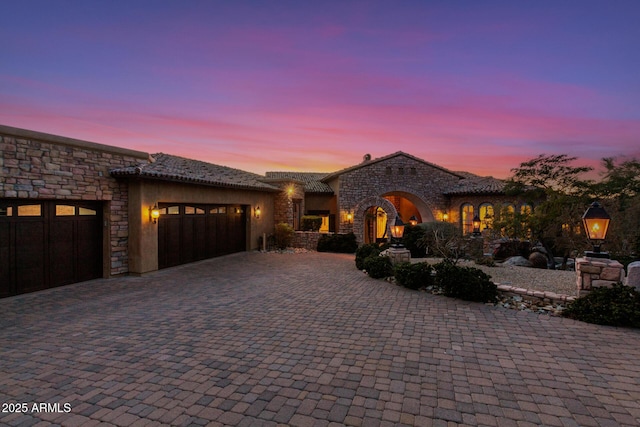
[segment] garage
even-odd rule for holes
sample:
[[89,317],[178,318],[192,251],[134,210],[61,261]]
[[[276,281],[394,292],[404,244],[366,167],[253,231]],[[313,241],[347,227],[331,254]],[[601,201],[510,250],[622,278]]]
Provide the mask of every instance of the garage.
[[246,206],[238,205],[198,205],[165,203],[158,205],[160,212],[158,223],[158,268],[165,268],[246,250]]
[[0,297],[4,297],[36,291],[102,277],[103,273],[103,261],[102,206],[100,202],[77,201],[5,200],[0,200]]

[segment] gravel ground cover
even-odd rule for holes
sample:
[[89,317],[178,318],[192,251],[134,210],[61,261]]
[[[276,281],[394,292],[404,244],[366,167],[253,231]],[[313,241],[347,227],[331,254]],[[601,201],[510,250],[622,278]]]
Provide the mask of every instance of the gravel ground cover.
[[[576,277],[575,271],[553,270],[547,270],[524,267],[510,266],[506,266],[496,263],[496,267],[490,267],[478,265],[471,261],[459,261],[458,265],[475,267],[480,269],[491,276],[491,280],[497,284],[503,284],[531,290],[547,291],[570,296],[577,296]],[[413,262],[427,261],[432,264],[442,261],[441,259],[433,258],[426,258],[422,259],[413,259]]]

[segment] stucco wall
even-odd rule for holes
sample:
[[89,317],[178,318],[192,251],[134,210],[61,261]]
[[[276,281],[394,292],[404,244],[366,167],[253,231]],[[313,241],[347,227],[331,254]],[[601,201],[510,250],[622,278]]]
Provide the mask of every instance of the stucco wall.
[[127,205],[128,201],[127,185],[110,177],[109,170],[116,167],[125,167],[147,161],[149,157],[147,153],[115,147],[4,126],[0,126],[0,198],[12,198],[62,200],[83,200],[102,201],[106,232],[104,234],[104,276],[121,274],[128,272],[128,244],[129,234]]
[[[226,204],[233,204],[244,205],[248,207],[246,214],[247,222],[247,240],[246,245],[248,250],[258,249],[258,238],[264,234],[272,234],[274,229],[274,198],[278,193],[220,188],[210,186],[176,183],[172,182],[134,179],[130,181],[129,191],[130,195],[129,216],[131,232],[130,273],[140,274],[158,269],[158,243],[157,224],[153,224],[149,218],[149,208],[158,203]],[[259,206],[261,211],[260,218],[256,218],[254,209]]]

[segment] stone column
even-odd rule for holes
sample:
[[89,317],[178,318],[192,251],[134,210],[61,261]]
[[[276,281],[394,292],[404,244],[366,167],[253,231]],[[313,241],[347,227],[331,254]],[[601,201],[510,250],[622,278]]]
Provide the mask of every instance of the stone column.
[[403,247],[398,248],[392,247],[387,250],[387,254],[389,257],[393,265],[400,263],[407,262],[411,262],[411,252],[407,249]]
[[594,288],[605,286],[610,287],[619,282],[624,282],[625,274],[623,265],[619,262],[611,259],[585,257],[583,258],[577,258],[575,262],[577,279],[577,289],[578,297],[586,295]]

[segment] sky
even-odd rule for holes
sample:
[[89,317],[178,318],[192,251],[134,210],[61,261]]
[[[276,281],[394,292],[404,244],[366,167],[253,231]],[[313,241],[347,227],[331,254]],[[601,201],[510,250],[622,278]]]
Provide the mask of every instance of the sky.
[[280,170],[330,172],[358,164],[367,152],[375,158],[402,151],[452,170],[506,178],[518,164],[542,154],[565,154],[578,157],[577,163],[596,166],[603,157],[640,155],[640,0],[436,1],[314,1],[119,0],[103,1],[0,1],[0,124],[153,153],[162,152],[260,173]]

